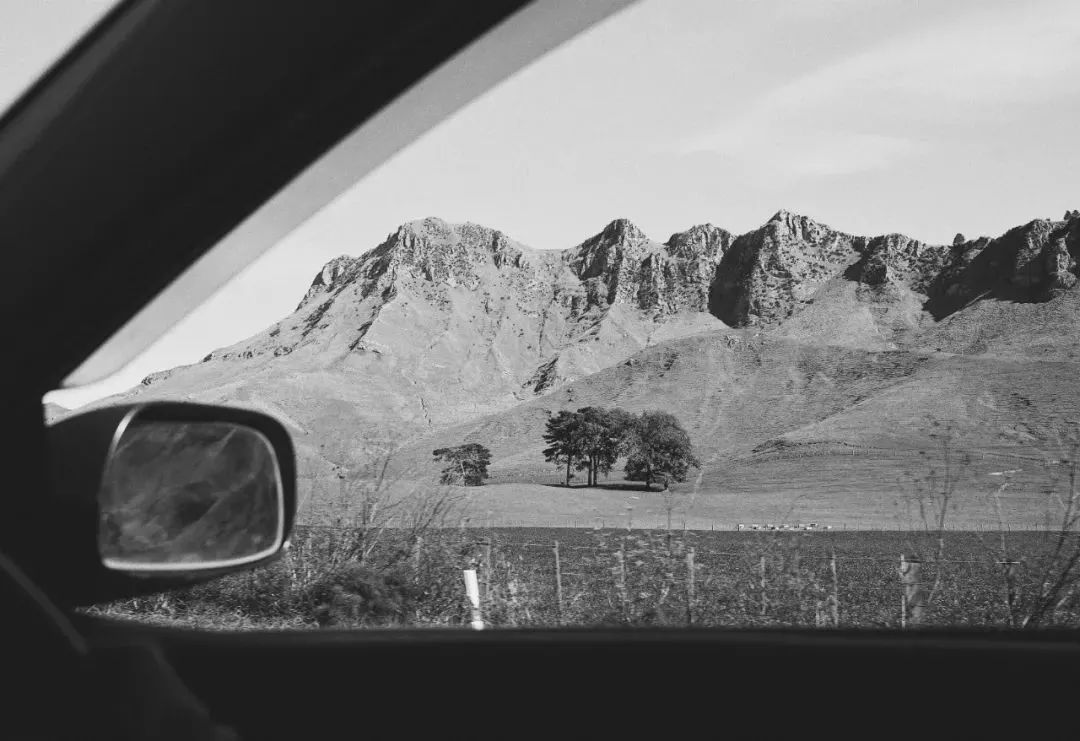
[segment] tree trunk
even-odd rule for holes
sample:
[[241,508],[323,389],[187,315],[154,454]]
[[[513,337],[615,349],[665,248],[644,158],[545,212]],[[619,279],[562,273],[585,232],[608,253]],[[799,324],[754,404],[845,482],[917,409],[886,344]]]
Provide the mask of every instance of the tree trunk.
[[566,487],[568,488],[570,487],[571,465],[571,458],[568,454],[567,458],[566,477]]

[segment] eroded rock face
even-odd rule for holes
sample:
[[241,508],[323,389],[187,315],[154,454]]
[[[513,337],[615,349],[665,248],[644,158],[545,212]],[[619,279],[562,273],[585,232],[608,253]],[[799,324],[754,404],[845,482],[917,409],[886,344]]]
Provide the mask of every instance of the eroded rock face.
[[317,275],[303,298],[297,307],[297,311],[317,297],[331,293],[346,281],[345,277],[353,267],[360,263],[360,259],[346,255],[342,255],[326,263]]
[[1012,260],[1010,282],[1020,288],[1029,288],[1044,282],[1048,277],[1044,269],[1045,257],[1050,242],[1051,234],[1054,230],[1052,222],[1040,220],[1030,223],[1019,231],[1015,230],[1008,235],[1017,243]]
[[856,248],[861,251],[862,257],[848,273],[861,283],[871,286],[880,286],[890,283],[901,284],[917,293],[925,293],[933,281],[949,261],[954,249],[939,245],[931,245],[897,234],[891,234],[864,241],[856,240]]
[[1077,283],[1077,262],[1070,253],[1065,236],[1059,236],[1044,251],[1045,270],[1049,290],[1061,290],[1070,288]]
[[673,235],[664,245],[653,241],[625,218],[610,223],[603,231],[566,253],[565,262],[581,282],[591,306],[622,302],[639,310],[661,316],[685,312],[707,312],[709,288],[720,260],[734,238],[729,232],[709,224],[697,226]]
[[860,257],[864,240],[832,229],[808,218],[781,210],[764,227],[736,239],[721,261],[710,295],[710,310],[727,324],[734,326],[775,323],[788,317],[827,280],[839,276]]
[[927,288],[929,310],[940,319],[979,298],[994,298],[1025,303],[1045,301],[1057,291],[1072,287],[1076,283],[1077,273],[1076,255],[1080,248],[1080,230],[1073,226],[1076,222],[1058,222],[1046,220],[1035,220],[994,239],[984,237],[955,247],[951,256]]
[[645,259],[659,251],[660,246],[648,239],[635,225],[624,219],[617,219],[609,224],[599,233],[567,253],[566,262],[570,269],[585,286],[586,293],[592,302],[612,304],[617,300],[634,301],[635,285],[641,264]]

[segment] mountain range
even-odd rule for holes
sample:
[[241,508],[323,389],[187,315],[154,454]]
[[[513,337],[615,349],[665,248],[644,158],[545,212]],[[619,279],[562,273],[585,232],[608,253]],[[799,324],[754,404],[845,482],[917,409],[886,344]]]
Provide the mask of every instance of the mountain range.
[[541,459],[543,423],[556,410],[592,404],[671,411],[683,421],[704,463],[678,490],[688,494],[682,510],[699,519],[775,517],[783,507],[821,519],[881,522],[897,514],[941,445],[929,436],[934,422],[951,424],[955,440],[976,462],[964,468],[972,493],[986,490],[986,473],[1021,459],[1033,462],[1015,484],[1009,516],[1029,516],[1043,475],[1035,464],[1062,419],[1080,419],[1080,287],[1080,215],[1034,220],[1000,235],[935,246],[897,234],[867,237],[840,232],[806,217],[781,210],[759,228],[738,236],[711,224],[697,225],[657,243],[626,219],[617,219],[572,249],[533,250],[495,229],[428,218],[403,225],[368,253],[332,259],[317,273],[293,313],[252,337],[209,354],[198,363],[153,374],[119,398],[182,399],[247,406],[272,413],[292,429],[301,459],[301,495],[309,518],[324,512],[335,462],[357,469],[388,448],[402,478],[435,480],[431,449],[464,441],[482,442],[493,450],[492,484],[473,494],[492,517],[544,524],[560,513],[604,517],[633,505],[655,514],[658,499],[618,490],[614,473],[610,488],[590,494],[554,488],[560,473]]

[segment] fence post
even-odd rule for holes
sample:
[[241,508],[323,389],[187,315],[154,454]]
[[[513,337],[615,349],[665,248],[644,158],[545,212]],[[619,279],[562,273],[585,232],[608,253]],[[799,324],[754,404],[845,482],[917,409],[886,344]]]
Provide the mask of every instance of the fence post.
[[1005,595],[1007,611],[1007,619],[1009,627],[1016,627],[1015,615],[1016,597],[1016,568],[1019,562],[1010,560],[1006,560],[997,562],[1002,567],[1004,572],[1006,591]]
[[561,567],[559,546],[559,542],[555,539],[553,547],[555,574],[556,608],[557,606],[557,623],[562,626],[563,620],[563,595],[561,575]]
[[691,547],[687,550],[686,556],[687,576],[687,626],[693,625],[693,610],[695,599],[695,568],[694,564],[695,552],[695,548]]
[[629,615],[626,578],[625,551],[625,537],[623,537],[617,554],[618,570],[618,585],[624,622],[628,622]]
[[492,545],[491,540],[485,540],[482,544],[482,548],[483,558],[482,562],[483,572],[483,597],[486,602],[489,598],[491,581],[492,567],[491,555]]
[[906,628],[908,624],[917,625],[922,622],[926,601],[926,595],[920,582],[921,562],[917,560],[909,560],[901,553],[900,560],[900,574],[902,586],[902,599],[901,628]]
[[839,627],[839,611],[838,607],[839,603],[838,594],[838,575],[835,551],[831,549],[830,553],[829,566],[831,582],[831,592],[828,599],[828,606],[830,617],[833,627]]
[[476,571],[471,569],[464,571],[464,577],[466,588],[466,593],[470,603],[471,611],[471,627],[476,630],[482,630],[484,626],[482,615],[479,588]]
[[760,578],[761,615],[764,617],[767,613],[768,606],[766,572],[766,558],[763,554],[760,558],[759,568]]

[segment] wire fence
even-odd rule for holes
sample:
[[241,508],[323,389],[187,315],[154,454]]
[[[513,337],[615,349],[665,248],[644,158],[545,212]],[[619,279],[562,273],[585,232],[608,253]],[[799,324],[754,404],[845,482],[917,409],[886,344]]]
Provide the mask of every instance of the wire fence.
[[[478,574],[480,611],[487,626],[602,625],[642,625],[876,627],[910,627],[920,625],[1015,625],[1042,588],[1041,551],[1048,542],[1029,533],[1014,538],[1004,553],[999,539],[971,533],[953,533],[947,546],[936,541],[936,534],[922,532],[834,533],[711,533],[698,531],[620,530],[565,532],[549,541],[521,532],[459,530],[432,535],[412,545],[409,563],[418,583],[439,580],[456,584],[464,604],[461,573],[471,571]],[[1078,624],[1075,592],[1062,593],[1049,618],[1056,624]],[[349,533],[347,528],[313,528],[307,532]]]
[[430,529],[415,531],[302,525],[296,528],[285,556],[267,567],[161,595],[100,607],[109,614],[176,621],[207,627],[429,627],[593,627],[632,626],[913,628],[920,626],[978,626],[999,627],[1080,626],[1080,540],[1075,533],[1000,533],[891,531],[810,533],[654,530]]

